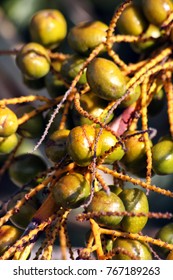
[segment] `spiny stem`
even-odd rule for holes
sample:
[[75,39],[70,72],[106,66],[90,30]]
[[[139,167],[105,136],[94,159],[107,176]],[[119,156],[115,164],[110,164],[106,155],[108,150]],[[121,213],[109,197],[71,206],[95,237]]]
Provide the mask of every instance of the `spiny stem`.
[[[148,126],[147,109],[147,96],[149,79],[148,77],[142,84],[141,89],[141,107],[142,125],[142,129],[147,131],[148,130]],[[147,169],[146,179],[146,183],[150,185],[151,183],[152,164],[152,158],[151,145],[149,136],[148,132],[145,132],[143,135],[144,139],[146,154],[147,160],[146,171]]]
[[173,88],[172,79],[172,75],[171,71],[166,71],[165,75],[166,77],[166,78],[164,82],[164,86],[166,94],[167,100],[167,111],[169,123],[169,128],[172,139],[173,137]]
[[133,217],[145,217],[159,219],[171,219],[173,218],[173,214],[171,213],[165,212],[167,213],[153,212],[145,213],[141,212],[137,213],[136,212],[132,212],[122,211],[124,212],[118,211],[97,211],[99,212],[93,211],[95,212],[90,212],[79,214],[76,216],[76,220],[83,222],[83,221],[88,220],[92,218],[96,218],[102,216],[115,216],[122,217],[120,216]]
[[53,122],[55,118],[63,104],[66,100],[69,95],[71,94],[72,88],[71,86],[65,93],[63,97],[59,103],[56,107],[47,124],[43,134],[38,142],[35,146],[32,152],[32,153],[37,150],[42,143],[46,137],[51,126],[51,125]]
[[128,66],[120,59],[118,55],[112,48],[113,43],[112,41],[112,37],[118,20],[124,10],[129,4],[132,1],[130,0],[126,0],[125,2],[120,5],[120,6],[115,12],[110,23],[108,28],[107,33],[106,45],[107,51],[109,55],[114,61],[117,64],[123,69],[126,70]]
[[98,169],[103,171],[103,172],[111,175],[116,178],[120,179],[124,181],[130,182],[135,185],[138,185],[148,190],[150,190],[166,196],[173,198],[173,192],[166,190],[162,188],[160,188],[154,185],[149,185],[145,182],[139,179],[130,177],[130,176],[120,173],[119,173],[108,168],[104,166],[100,165],[96,167],[98,168]]
[[163,241],[159,239],[157,239],[144,235],[137,234],[133,233],[121,232],[117,230],[111,230],[103,228],[100,228],[101,235],[102,234],[106,234],[111,235],[116,237],[120,237],[129,239],[136,240],[144,242],[147,242],[157,246],[165,248],[169,250],[173,250],[173,244],[168,243]]
[[22,117],[18,118],[18,124],[20,125],[24,123],[30,119],[31,118],[42,112],[43,112],[51,108],[58,103],[59,103],[59,102],[62,98],[61,96],[57,98],[52,101],[53,100],[48,100],[50,101],[45,104],[40,106],[39,106],[35,109],[34,109],[26,114],[25,113]]
[[50,99],[46,97],[38,95],[31,95],[27,96],[23,96],[15,98],[3,99],[0,100],[0,106],[3,105],[12,105],[28,102],[39,101],[50,102]]
[[96,222],[92,219],[90,219],[91,230],[92,230],[95,241],[96,247],[97,245],[96,250],[98,258],[99,259],[103,259],[101,258],[105,255],[104,254],[101,241],[101,237],[100,228]]

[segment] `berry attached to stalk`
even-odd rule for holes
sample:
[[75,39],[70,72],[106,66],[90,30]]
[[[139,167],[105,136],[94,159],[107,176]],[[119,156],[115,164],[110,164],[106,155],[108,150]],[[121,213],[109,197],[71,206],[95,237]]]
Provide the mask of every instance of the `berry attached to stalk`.
[[[23,124],[19,125],[18,130],[17,132],[22,136],[28,138],[39,138],[42,134],[44,130],[44,119],[42,114],[40,113],[30,118],[25,122]],[[17,108],[16,111],[16,115],[20,118],[26,114],[35,110],[37,109],[33,106],[26,104],[28,105],[22,105],[22,106]]]
[[15,185],[19,187],[22,187],[23,185],[28,183],[36,177],[41,172],[45,171],[47,167],[46,163],[45,162],[40,156],[33,154],[22,154],[20,155],[15,157],[15,158],[13,162],[10,166],[9,170],[9,174],[10,178]]
[[16,241],[17,241],[21,234],[21,231],[14,227],[15,226],[7,225],[3,225],[0,229],[0,255],[1,255],[5,252],[8,247],[12,246],[15,242]]
[[91,22],[83,22],[75,26],[69,31],[68,38],[68,42],[71,47],[75,51],[80,54],[87,55],[96,47],[101,43],[105,41],[106,37],[106,32],[108,28],[108,26],[104,23],[100,21],[93,21]]
[[0,106],[0,137],[7,137],[13,134],[17,131],[18,125],[18,120],[16,114],[9,108],[5,106]]
[[30,22],[30,26],[29,26],[31,38],[34,42],[37,42],[48,48],[54,48],[58,46],[64,39],[66,37],[67,29],[67,24],[65,19],[62,13],[58,10],[51,9],[47,9],[45,10],[41,10],[34,14]]
[[63,129],[61,130],[57,130],[52,133],[47,140],[45,147],[45,152],[47,156],[50,161],[56,163],[62,159],[66,154],[67,153],[66,148],[66,141],[68,136],[70,132],[71,131],[67,129]]
[[92,200],[87,209],[88,212],[101,212],[99,215],[94,218],[99,225],[113,229],[117,228],[117,227],[123,218],[123,216],[114,214],[103,215],[102,212],[122,212],[126,210],[122,201],[115,193],[111,192],[108,194],[105,192],[101,190],[99,191],[94,193]]
[[145,16],[148,20],[150,22],[156,25],[161,26],[164,21],[167,18],[171,11],[173,11],[173,4],[171,0],[142,0],[142,6]]
[[13,149],[17,146],[19,138],[18,137],[16,133],[13,134],[7,137],[0,137],[0,154],[8,154],[13,151]]
[[[173,244],[173,223],[169,223],[165,225],[156,233],[156,234],[155,238],[160,239],[165,242],[170,243],[168,244]],[[165,258],[168,255],[169,251],[169,250],[165,248],[161,248],[157,246],[156,248],[155,246],[155,249],[161,257]]]
[[113,61],[104,58],[98,57],[94,59],[93,59],[89,65],[88,65],[86,73],[88,83],[92,91],[99,97],[109,101],[118,99],[124,95],[126,90],[126,79],[119,68],[118,67]]
[[16,57],[16,61],[17,65],[23,74],[27,76],[28,78],[33,79],[39,79],[43,77],[49,72],[50,68],[50,61],[47,50],[41,45],[37,43],[33,42],[24,45]]
[[[101,146],[101,156],[103,156],[105,152],[109,150],[110,149],[115,146],[118,141],[117,137],[113,135],[110,131],[108,131],[105,129],[104,128],[101,132],[101,134],[99,137],[99,142]],[[116,148],[105,157],[104,162],[106,164],[111,164],[117,161],[121,160],[124,155],[125,152],[124,151],[121,144],[118,144]],[[99,134],[99,127],[97,130]]]
[[87,179],[81,174],[76,172],[72,172],[72,173],[67,174],[60,178],[54,186],[52,191],[54,199],[55,199],[56,203],[62,207],[71,209],[76,208],[80,206],[85,203],[90,194],[90,185]]
[[165,175],[172,174],[173,172],[173,142],[171,138],[166,138],[161,140],[152,147],[152,151],[153,167],[154,172],[159,175]]
[[139,6],[134,4],[135,3],[130,3],[124,10],[121,15],[117,23],[117,27],[120,33],[125,34],[131,35],[135,35],[137,36],[141,34],[145,31],[147,26],[147,22]]
[[[121,251],[114,256],[113,259],[118,260],[132,260],[133,258],[133,257],[138,259],[141,260],[152,260],[152,255],[148,245],[145,243],[141,242],[137,240],[134,240],[122,238],[118,238],[114,241],[113,248],[114,249],[118,248],[123,249],[128,252],[126,253]],[[129,255],[128,253],[129,251]]]
[[[147,197],[144,192],[139,189],[135,188],[131,189],[127,189],[122,191],[119,196],[122,200],[124,204],[126,211],[136,213],[136,214],[141,213],[147,214],[149,210],[148,200]],[[131,217],[125,216],[121,222],[122,229],[127,232],[133,233],[137,233],[141,231],[143,229],[147,222],[148,218],[147,216],[139,216]]]
[[[74,127],[70,132],[67,138],[67,151],[68,153],[72,159],[74,161],[80,166],[88,166],[91,162],[93,158],[94,154],[95,143],[97,135],[96,129],[94,127],[84,124],[86,125]],[[96,156],[100,155],[101,151],[101,143],[97,143],[96,148]]]

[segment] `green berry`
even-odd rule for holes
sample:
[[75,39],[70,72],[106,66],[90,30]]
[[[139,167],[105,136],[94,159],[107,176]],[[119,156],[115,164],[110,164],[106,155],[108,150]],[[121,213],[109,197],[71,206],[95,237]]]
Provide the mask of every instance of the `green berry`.
[[[41,113],[39,114],[38,114],[33,117],[32,117],[18,127],[18,133],[22,136],[28,138],[39,138],[42,134],[44,130],[44,119]],[[18,117],[19,118],[20,118],[26,114],[31,112],[32,111],[36,110],[37,109],[33,106],[29,105],[22,105],[22,106],[17,108],[15,112]]]
[[57,204],[65,208],[76,208],[84,204],[89,196],[90,194],[90,184],[82,174],[74,172],[67,174],[60,178],[54,186],[52,192],[54,198]]
[[[132,189],[127,189],[122,191],[119,196],[123,202],[126,210],[128,212],[132,212],[137,214],[140,213],[148,214],[149,210],[148,200],[146,194],[142,191],[140,189],[134,188]],[[148,217],[146,216],[136,217],[138,216],[132,217],[125,216],[121,222],[122,230],[128,232],[133,233],[137,233],[141,231],[147,223]]]
[[0,106],[0,137],[7,137],[13,134],[17,131],[18,125],[18,120],[16,114],[9,108],[5,106]]
[[[106,151],[107,151],[113,147],[118,141],[117,137],[113,135],[110,131],[108,131],[105,129],[104,128],[101,132],[101,134],[99,137],[99,142],[101,146],[101,156],[103,156]],[[121,144],[117,146],[111,153],[107,155],[104,161],[105,164],[111,164],[115,162],[116,161],[121,160],[124,155],[124,151]],[[100,129],[97,129],[99,135],[99,133]]]
[[124,108],[128,107],[134,103],[138,100],[141,94],[141,87],[139,85],[132,91],[130,91],[130,92],[126,98],[121,102],[120,107],[124,107],[122,108],[126,107]]
[[144,35],[145,38],[149,38],[148,39],[142,42],[138,42],[131,45],[133,49],[134,50],[138,53],[141,53],[145,51],[149,50],[154,47],[155,47],[157,43],[157,39],[161,36],[161,31],[158,26],[151,24],[149,24],[148,28],[146,30],[143,35]]
[[[134,133],[137,133],[137,131],[129,131],[124,134],[125,136],[132,135],[131,137],[125,139],[124,143],[126,148],[126,151],[124,157],[122,158],[122,162],[129,171],[135,174],[137,173],[141,174],[139,173],[145,168],[146,164],[146,151],[144,139],[143,135],[140,134],[138,135],[133,136]],[[152,143],[150,139],[150,145],[152,148]]]
[[55,98],[61,95],[63,95],[66,90],[66,86],[65,88],[64,83],[60,78],[59,80],[57,73],[52,72],[50,71],[45,77],[45,86],[47,90],[49,95],[51,96],[49,97]]
[[[19,211],[12,216],[10,218],[11,223],[16,227],[23,230],[25,229],[31,220],[37,209],[36,205],[34,203],[31,198],[31,200],[26,201],[26,203],[22,205],[22,206]],[[14,196],[13,197],[8,203],[7,206],[7,210],[9,210],[13,208],[17,202],[18,200],[22,199],[22,197],[26,194],[25,192],[21,192]]]
[[155,144],[152,148],[152,161],[153,165],[152,166],[155,173],[159,175],[163,175],[172,174],[173,172],[173,141],[170,139],[162,139],[162,140]]
[[173,4],[171,0],[142,0],[143,8],[143,9],[145,16],[148,20],[150,22],[153,24],[160,26],[168,16],[173,9]]
[[[80,100],[80,104],[82,108],[95,118],[99,118],[101,122],[109,123],[112,119],[114,115],[113,112],[105,122],[105,119],[107,114],[103,112],[105,108],[108,104],[108,102],[95,95],[92,91],[90,91],[85,94],[81,95]],[[93,121],[79,114],[77,110],[74,108],[73,107],[72,114],[73,121],[75,125],[75,126],[80,125],[88,124],[92,124],[93,122]]]
[[45,151],[46,155],[50,161],[57,163],[59,161],[65,156],[67,152],[66,151],[66,144],[67,138],[70,132],[70,130],[64,129],[60,130],[58,130],[53,132],[49,137],[46,143],[45,147]]
[[32,180],[42,172],[46,170],[47,166],[44,160],[39,156],[34,154],[28,154],[22,154],[18,156],[16,156],[14,160],[10,166],[9,170],[9,174],[10,178],[15,185],[19,187],[21,187],[25,184],[29,183]]
[[54,48],[58,46],[66,36],[67,30],[67,24],[65,19],[63,15],[59,10],[50,9],[47,9],[39,11],[38,12],[34,14],[31,20],[29,28],[32,41],[38,42],[39,43],[46,47],[50,48]]
[[87,211],[90,212],[101,212],[99,215],[94,218],[101,226],[106,227],[113,229],[117,227],[117,226],[121,221],[123,217],[124,216],[109,214],[111,215],[102,215],[102,212],[116,212],[114,211],[122,212],[126,210],[122,201],[115,193],[111,192],[108,194],[101,190],[102,191],[95,192],[91,202],[87,208]]
[[[160,239],[165,242],[171,244],[173,244],[173,223],[169,223],[165,225],[159,230],[158,230],[155,236],[155,238]],[[155,248],[159,255],[164,258],[168,255],[169,251],[168,249],[158,246]]]
[[116,100],[123,96],[126,90],[126,80],[120,69],[118,67],[113,61],[104,58],[98,57],[94,59],[93,59],[89,65],[88,65],[86,73],[88,83],[92,91],[98,96],[106,100]]
[[147,22],[139,6],[134,4],[135,3],[130,3],[124,10],[119,18],[117,23],[117,27],[120,33],[125,34],[131,35],[135,35],[137,36],[141,34],[145,31],[147,26]]
[[[97,135],[95,128],[89,125],[85,125],[81,126],[78,126],[73,128],[70,132],[67,138],[67,151],[70,156],[74,162],[75,161],[79,166],[88,166],[91,162],[93,158],[94,155],[95,143]],[[96,156],[100,155],[101,148],[101,144],[100,146],[99,142],[96,148]]]
[[17,146],[18,142],[18,137],[16,133],[13,134],[7,137],[0,137],[0,154],[7,154],[9,153]]
[[106,32],[108,28],[108,26],[102,22],[100,21],[93,21],[91,22],[82,22],[70,29],[68,36],[68,42],[72,49],[76,51],[78,53],[87,55],[88,54],[96,47],[101,43],[105,41],[106,37]]
[[16,61],[17,65],[21,71],[27,78],[34,79],[39,79],[43,77],[49,72],[50,68],[50,61],[47,50],[41,45],[37,43],[31,42],[32,43],[25,44],[19,52],[16,57]]
[[148,245],[146,243],[135,240],[122,238],[118,238],[114,241],[113,248],[114,249],[118,248],[123,249],[129,253],[129,255],[124,252],[120,252],[116,254],[113,258],[115,260],[133,260],[133,256],[134,257],[140,260],[152,260],[152,255]]
[[[86,60],[82,57],[78,55],[71,55],[70,57],[65,60],[62,64],[62,66],[60,72],[62,76],[63,77],[64,77],[67,82],[71,83],[71,82],[76,76],[82,68],[85,61]],[[80,78],[78,83],[81,84],[85,84],[86,82],[86,70],[84,70],[84,71]]]

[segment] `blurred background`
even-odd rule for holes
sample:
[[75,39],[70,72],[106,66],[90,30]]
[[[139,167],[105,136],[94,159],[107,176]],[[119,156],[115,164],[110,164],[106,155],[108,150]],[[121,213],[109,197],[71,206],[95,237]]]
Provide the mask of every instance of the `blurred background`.
[[[8,50],[17,48],[25,42],[29,42],[30,38],[28,30],[28,24],[33,14],[38,10],[52,8],[59,9],[64,15],[67,21],[68,30],[76,24],[82,21],[100,20],[108,24],[109,23],[116,8],[122,1],[118,0],[58,0],[0,0],[0,50]],[[0,99],[4,98],[15,97],[28,94],[28,89],[22,82],[20,73],[16,66],[14,56],[4,55],[0,57]],[[88,224],[76,224],[75,217],[75,210],[70,218],[71,222],[69,226],[70,232],[70,236],[73,246],[78,247],[83,246],[86,233],[88,229]],[[151,193],[149,197],[150,203],[150,210],[155,212],[160,211],[173,211],[173,205],[170,199],[154,193]],[[166,110],[166,105],[161,113],[151,118],[150,126],[158,129],[158,138],[168,132],[168,128]],[[7,196],[11,192],[15,191],[15,186],[9,181],[7,177],[3,177],[0,181],[0,200]],[[154,176],[152,182],[157,185],[173,190],[173,175],[168,176]],[[126,46],[126,50],[117,47],[120,57],[126,61],[136,61],[137,56],[132,50]],[[148,227],[146,227],[146,234],[149,230],[152,236],[165,221],[161,220],[154,220],[148,222]],[[60,47],[60,51],[67,53],[71,52],[65,39]],[[42,94],[46,94],[44,90]],[[5,185],[5,189],[1,187]]]

